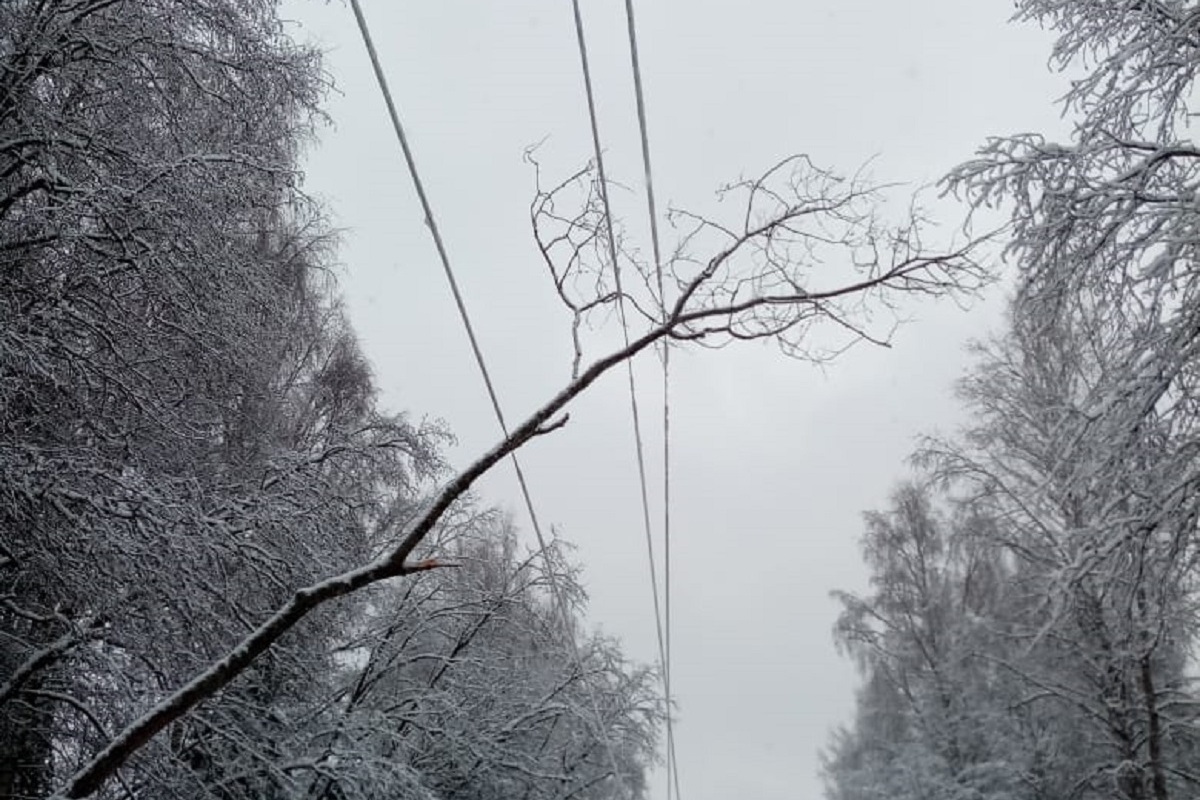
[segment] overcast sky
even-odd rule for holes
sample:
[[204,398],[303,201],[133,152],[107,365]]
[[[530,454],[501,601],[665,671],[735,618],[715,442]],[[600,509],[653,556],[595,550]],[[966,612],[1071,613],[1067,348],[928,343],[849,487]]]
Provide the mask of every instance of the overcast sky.
[[[676,735],[683,800],[813,800],[821,796],[818,754],[833,727],[850,719],[855,677],[829,636],[837,611],[827,594],[866,585],[858,551],[861,511],[884,505],[918,434],[953,429],[961,420],[950,392],[967,361],[961,345],[998,324],[1000,303],[996,295],[964,312],[950,303],[914,307],[892,350],[858,347],[824,370],[789,360],[768,346],[679,352],[673,360],[674,682],[679,709]],[[636,7],[659,203],[713,210],[713,191],[723,182],[762,171],[787,154],[805,152],[823,165],[850,172],[871,157],[879,180],[931,183],[990,135],[1064,128],[1053,102],[1065,84],[1046,67],[1050,39],[1043,32],[1007,23],[1011,0],[738,0],[640,0]],[[569,371],[569,330],[532,245],[527,219],[534,178],[521,153],[545,138],[540,157],[549,176],[564,176],[592,155],[568,0],[363,0],[456,271],[510,419],[517,419],[563,385]],[[333,123],[311,155],[306,189],[326,200],[343,235],[343,290],[388,407],[445,420],[460,440],[450,456],[460,466],[493,444],[499,435],[347,4],[294,0],[287,12],[302,24],[294,33],[322,45],[338,90],[327,105]],[[616,372],[576,403],[568,427],[521,452],[541,518],[579,548],[594,624],[622,639],[629,654],[646,662],[657,656],[626,383]],[[610,175],[630,188],[613,194],[614,209],[638,236],[645,230],[640,161],[622,2],[591,0],[584,9]],[[638,363],[655,488],[661,467],[656,360],[650,355]],[[482,496],[526,521],[508,466],[480,484]],[[953,203],[935,208],[948,228],[961,220]],[[665,798],[663,779],[657,776],[652,797]]]

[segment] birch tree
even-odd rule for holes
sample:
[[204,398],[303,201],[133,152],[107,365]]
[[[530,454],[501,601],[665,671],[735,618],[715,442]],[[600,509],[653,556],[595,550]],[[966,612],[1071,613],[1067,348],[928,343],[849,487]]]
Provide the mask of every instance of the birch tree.
[[1144,338],[1139,391],[1144,394],[1132,413],[1156,414],[1169,407],[1180,412],[1174,425],[1193,417],[1196,314],[1194,199],[1200,167],[1191,137],[1187,102],[1200,58],[1194,33],[1196,10],[1190,2],[1094,2],[1026,0],[1018,4],[1018,19],[1038,22],[1059,34],[1053,57],[1059,66],[1081,71],[1064,100],[1064,109],[1077,122],[1071,142],[1056,143],[1034,134],[995,138],[949,177],[947,187],[978,205],[1008,204],[1012,212],[1010,252],[1018,266],[1021,292],[1040,301],[1050,315],[1071,314],[1070,305],[1087,303],[1091,324],[1145,328],[1145,320],[1158,317],[1162,325]]
[[[643,773],[654,756],[655,733],[662,715],[653,672],[627,664],[614,642],[576,630],[576,614],[583,601],[576,568],[567,563],[557,542],[550,552],[521,552],[512,525],[494,515],[475,512],[442,528],[437,545],[456,553],[458,569],[423,574],[398,586],[378,592],[351,642],[359,666],[345,671],[344,702],[337,704],[336,734],[327,741],[330,755],[371,761],[371,767],[346,778],[353,784],[401,767],[423,777],[422,783],[439,798],[509,797],[554,798],[612,796],[610,751],[633,791],[641,794]],[[554,603],[548,573],[571,606],[569,631]],[[309,796],[347,796],[326,779]]]
[[[1197,295],[1194,277],[1197,162],[1187,106],[1200,56],[1194,3],[1019,2],[1018,17],[1039,22],[1059,34],[1053,57],[1061,67],[1082,71],[1064,101],[1077,124],[1071,142],[1055,143],[1033,134],[996,139],[950,177],[950,186],[979,204],[1011,203],[1014,258],[1020,270],[1013,350],[991,362],[995,369],[972,394],[991,419],[988,449],[1008,454],[987,473],[998,492],[1010,498],[1013,518],[1038,522],[1018,525],[1029,559],[1043,563],[1053,621],[1074,618],[1091,644],[1073,657],[1094,666],[1087,695],[1114,751],[1103,771],[1125,796],[1165,798],[1172,793],[1191,793],[1193,769],[1169,765],[1171,746],[1190,725],[1186,717],[1170,720],[1185,688],[1178,664],[1193,634],[1195,492]],[[987,397],[1024,398],[1004,412]]]
[[[0,262],[6,276],[0,298],[0,471],[3,475],[0,649],[0,794],[43,796],[81,754],[102,746],[129,715],[234,644],[252,621],[282,600],[278,592],[331,567],[369,558],[371,528],[435,461],[431,434],[372,411],[369,375],[321,278],[330,251],[319,212],[296,191],[295,155],[309,128],[323,81],[314,54],[281,37],[272,3],[14,2],[0,9]],[[191,723],[176,730],[162,752],[199,763]],[[251,684],[275,682],[263,669]]]
[[1054,318],[1038,297],[1015,302],[1011,333],[991,348],[964,388],[978,415],[966,447],[936,450],[936,458],[945,474],[971,485],[973,500],[1005,523],[992,531],[1016,559],[1030,609],[1039,609],[1010,630],[1037,652],[1018,672],[1064,715],[1078,715],[1076,730],[1091,731],[1089,765],[1078,779],[1099,796],[1114,789],[1125,796],[1162,798],[1190,790],[1177,779],[1192,772],[1179,762],[1190,721],[1190,686],[1182,670],[1198,621],[1194,615],[1195,511],[1188,486],[1193,468],[1190,448],[1176,431],[1192,424],[1185,414],[1145,406],[1146,343],[1162,325],[1156,316],[1139,320],[1127,308],[1098,322],[1085,296],[1070,305],[1071,313]]
[[[1006,797],[1155,798],[1192,796],[1196,791],[1194,689],[1187,672],[1197,625],[1195,571],[1197,285],[1195,279],[1197,158],[1188,106],[1200,57],[1196,5],[1186,0],[1138,1],[1018,0],[1016,19],[1042,25],[1058,34],[1052,60],[1074,75],[1063,109],[1075,123],[1072,139],[1057,143],[1037,134],[997,137],[947,179],[947,187],[977,205],[1002,207],[1011,213],[1009,253],[1018,271],[1007,329],[984,347],[963,388],[973,418],[963,437],[931,445],[925,457],[988,524],[970,536],[1003,554],[1009,566],[1006,612],[988,622],[1009,643],[1006,650],[985,651],[1019,689],[1001,719],[1026,719],[1028,735],[1043,755],[1039,762],[1008,761],[1021,779]],[[833,786],[847,797],[872,796],[884,777],[845,769],[855,748],[839,744]]]
[[825,756],[824,772],[829,796],[835,800],[885,796],[897,798],[1013,798],[1029,796],[1024,791],[1037,766],[1038,739],[1013,707],[1020,696],[1017,683],[997,665],[995,657],[1005,652],[1002,630],[1012,611],[1006,585],[1013,576],[1002,549],[979,534],[993,527],[990,519],[952,503],[927,485],[905,484],[896,491],[888,511],[865,514],[866,530],[861,546],[870,571],[871,591],[865,595],[834,592],[843,608],[835,628],[835,641],[854,661],[862,678],[853,723],[835,735]]

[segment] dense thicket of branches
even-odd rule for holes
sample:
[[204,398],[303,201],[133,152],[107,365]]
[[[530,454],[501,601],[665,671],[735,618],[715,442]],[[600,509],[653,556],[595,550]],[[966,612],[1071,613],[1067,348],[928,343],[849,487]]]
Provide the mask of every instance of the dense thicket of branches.
[[928,442],[918,458],[929,480],[900,490],[888,512],[869,516],[864,544],[873,585],[865,596],[846,595],[836,637],[856,659],[864,679],[855,722],[833,739],[826,765],[829,798],[1165,800],[1200,794],[1200,688],[1195,683],[1195,643],[1200,632],[1197,523],[1200,512],[1200,421],[1197,388],[1200,318],[1196,261],[1200,152],[1191,140],[1187,104],[1200,58],[1200,9],[1190,0],[1021,0],[1018,15],[1057,31],[1056,60],[1082,73],[1065,100],[1078,125],[1070,143],[1052,143],[1035,134],[996,139],[950,177],[950,187],[978,204],[1007,204],[1012,213],[1011,254],[1019,270],[1007,328],[983,346],[961,389],[973,419],[957,440]]
[[[377,409],[371,375],[340,310],[328,275],[328,236],[317,209],[298,191],[297,157],[316,116],[324,81],[317,54],[285,38],[269,0],[12,0],[0,11],[0,797],[47,797],[133,719],[226,652],[303,585],[373,559],[424,500],[444,433]],[[634,786],[651,755],[658,716],[646,672],[625,664],[613,643],[563,631],[548,611],[543,570],[518,553],[511,533],[479,513],[438,533],[457,542],[464,568],[311,615],[227,688],[140,751],[105,790],[116,797],[602,797],[614,791],[601,743],[609,740]],[[579,639],[585,671],[571,670],[569,635]],[[600,720],[581,699],[590,685],[600,700]],[[559,558],[565,589],[576,585]]]

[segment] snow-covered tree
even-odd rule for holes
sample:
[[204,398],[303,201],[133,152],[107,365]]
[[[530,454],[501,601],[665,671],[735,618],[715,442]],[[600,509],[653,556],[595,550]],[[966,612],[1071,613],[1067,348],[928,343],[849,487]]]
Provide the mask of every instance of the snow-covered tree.
[[[353,638],[343,646],[353,664],[342,673],[344,700],[331,709],[327,750],[340,761],[373,759],[376,769],[357,771],[358,794],[373,796],[360,782],[399,764],[424,778],[422,783],[439,798],[608,798],[629,790],[641,797],[644,771],[654,756],[655,734],[662,712],[653,673],[627,664],[615,643],[577,630],[565,631],[551,591],[548,569],[554,569],[554,582],[574,612],[583,601],[577,569],[564,560],[556,543],[550,553],[521,553],[513,527],[493,514],[468,513],[446,529],[439,545],[455,552],[458,568],[432,572],[375,594]],[[318,795],[328,797],[332,781]]]
[[1195,199],[1200,173],[1187,107],[1200,57],[1194,2],[1094,2],[1025,0],[1017,13],[1057,32],[1055,60],[1078,74],[1064,102],[1076,123],[1072,141],[1056,144],[1034,134],[996,139],[951,176],[950,186],[977,203],[1009,203],[1012,208],[1012,254],[1019,269],[1011,338],[977,375],[970,395],[985,416],[984,461],[980,466],[997,498],[1007,494],[1014,534],[1046,580],[1047,633],[1062,623],[1076,627],[1068,655],[1089,687],[1083,691],[1113,750],[1102,769],[1127,797],[1164,797],[1195,792],[1195,769],[1176,763],[1177,747],[1193,749],[1183,662],[1194,634],[1194,578],[1197,506],[1197,351],[1200,316],[1195,269],[1197,237]]
[[[963,536],[996,553],[1007,570],[1002,604],[983,620],[998,644],[981,651],[1012,687],[998,719],[1020,722],[1041,753],[1035,762],[1012,757],[1005,733],[989,736],[1024,797],[1166,798],[1192,796],[1198,790],[1191,652],[1199,622],[1196,616],[1197,428],[1197,349],[1200,319],[1196,277],[1198,151],[1191,140],[1188,104],[1200,58],[1199,10],[1191,0],[1019,0],[1017,17],[1056,31],[1055,61],[1074,75],[1064,108],[1076,123],[1071,141],[1056,143],[1034,133],[995,138],[947,179],[949,188],[978,206],[1004,207],[1012,214],[1008,252],[1018,272],[1007,328],[985,345],[964,384],[963,395],[973,416],[963,437],[929,444],[925,461],[976,518],[989,521]],[[849,786],[835,759],[834,788]]]
[[[324,81],[316,55],[282,36],[273,3],[207,2],[6,2],[0,10],[0,236],[0,543],[0,795],[41,796],[132,716],[230,647],[296,584],[371,557],[380,525],[416,499],[416,483],[436,466],[436,435],[375,411],[370,375],[330,292],[328,236],[317,210],[297,190],[297,149],[307,135]],[[233,705],[219,703],[177,730],[143,766],[162,782],[174,762],[214,772],[212,729],[239,736],[225,718]],[[318,667],[319,660],[292,651],[263,664],[244,692],[265,707],[276,687]]]

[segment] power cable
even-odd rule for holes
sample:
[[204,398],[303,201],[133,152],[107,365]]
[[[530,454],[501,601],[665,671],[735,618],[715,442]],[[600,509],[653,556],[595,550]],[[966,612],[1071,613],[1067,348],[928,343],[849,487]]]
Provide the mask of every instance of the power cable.
[[[409,144],[359,0],[351,0],[351,5],[394,129],[446,277],[498,423],[505,438],[509,437],[509,429],[453,270],[430,204],[418,172],[414,156]],[[581,677],[585,675],[581,653],[569,619],[568,612],[553,566],[547,559],[548,548],[517,453],[513,452],[510,456],[528,514],[543,556],[547,561],[547,576],[554,602],[558,608],[565,634],[571,645],[576,667]],[[608,737],[605,733],[596,693],[591,684],[585,680],[598,735],[607,753],[614,778],[629,795],[629,786],[619,766]]]
[[[665,653],[663,657],[664,689],[668,713],[666,722],[667,744],[668,800],[672,797],[671,787],[673,783],[675,799],[681,798],[673,726],[673,697],[671,687],[672,645],[671,576],[670,383],[670,349],[668,339],[664,338],[661,352],[663,405],[662,414],[663,444],[663,504],[664,602]],[[650,229],[658,293],[665,325],[668,306],[665,290],[648,130],[633,0],[625,0],[625,8],[645,180]]]
[[[654,551],[648,496],[644,449],[635,379],[632,362],[627,360],[626,365],[646,542],[660,659],[663,669],[664,693],[667,705],[668,759],[668,798],[672,780],[678,798],[678,779],[674,756],[674,738],[670,704],[669,655],[664,628]],[[583,23],[579,0],[571,0],[583,78],[601,201],[604,213],[606,238],[613,269],[619,315],[625,346],[630,340],[624,293],[607,188],[608,186]],[[636,33],[631,4],[627,0],[626,7],[632,55],[634,60],[639,122],[651,212],[651,227],[660,300],[666,310],[656,216],[654,211],[648,142],[636,44]],[[664,478],[664,492],[665,521],[669,527],[669,478]],[[669,425],[668,395],[664,394],[664,426]],[[667,387],[667,349],[664,344],[664,392]],[[664,427],[664,456],[669,458],[667,432],[670,428]]]

